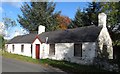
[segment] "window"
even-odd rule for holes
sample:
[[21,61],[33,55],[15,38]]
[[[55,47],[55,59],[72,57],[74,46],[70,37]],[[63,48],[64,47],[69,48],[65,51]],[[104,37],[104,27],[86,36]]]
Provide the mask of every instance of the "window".
[[49,53],[51,55],[55,55],[55,44],[50,44],[50,48]]
[[14,53],[14,48],[15,48],[13,44],[12,46],[12,50]]
[[21,45],[21,52],[24,52],[24,45]]
[[74,44],[74,56],[78,57],[82,57],[82,44]]

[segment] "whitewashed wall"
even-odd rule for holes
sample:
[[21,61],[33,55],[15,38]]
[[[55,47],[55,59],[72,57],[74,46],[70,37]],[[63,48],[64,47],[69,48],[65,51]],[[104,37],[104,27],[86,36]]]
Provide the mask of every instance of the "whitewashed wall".
[[109,54],[108,58],[111,59],[113,59],[113,52],[112,41],[110,37],[109,33],[106,27],[103,27],[98,38],[98,42],[99,48],[102,52],[103,48],[103,44],[105,43],[107,46],[107,51]]
[[[40,43],[39,39],[37,39],[33,42],[32,46],[33,44],[32,51],[32,58],[36,59],[36,44],[40,44],[40,49],[41,47],[41,41]],[[40,53],[41,53],[41,52],[40,51]]]
[[49,44],[43,43],[40,42],[39,39],[37,39],[33,42],[32,46],[33,45],[32,49],[33,47],[32,52],[32,58],[36,59],[36,44],[40,44],[40,56],[39,54],[40,59],[43,59],[48,58],[49,52]]
[[69,61],[74,62],[80,64],[88,64],[88,65],[93,63],[94,57],[96,57],[96,42],[85,42],[83,43],[82,44],[82,57],[74,57]]
[[[82,43],[82,57],[75,57],[74,54],[74,43],[56,43],[55,46],[55,55],[50,56],[49,53],[49,44],[43,43],[41,45],[41,42],[37,39],[33,42],[32,47],[32,58],[36,59],[36,44],[40,44],[40,56],[39,54],[40,58],[40,59],[44,59],[47,58],[57,60],[65,60],[76,63],[83,64],[90,64],[92,63],[94,58],[96,55],[95,56],[96,43],[94,42],[86,42]],[[31,56],[31,44],[24,44],[24,53],[21,53],[21,44],[15,44],[14,43],[15,47],[14,53],[12,50],[12,46],[13,44],[9,44],[8,46],[8,50],[6,51],[13,53],[18,54],[26,56]]]
[[43,59],[50,57],[49,56],[49,44],[43,43],[41,44],[40,53],[40,58]]
[[72,56],[73,58],[74,51],[73,53],[74,49],[73,51],[74,47],[74,44],[72,43],[56,43],[55,46],[55,55],[49,57],[50,59],[63,60],[67,57],[71,58]]
[[5,44],[6,50],[7,52],[11,52],[12,50],[12,44]]
[[[31,44],[27,44],[21,43],[22,44],[6,44],[6,47],[8,45],[7,50],[8,52],[21,55],[27,56],[31,57]],[[21,52],[21,45],[25,45],[24,46],[23,52]],[[12,46],[12,45],[14,45],[14,52]]]
[[55,55],[51,56],[49,56],[50,59],[61,60],[65,60],[76,63],[83,64],[92,64],[93,62],[93,60],[96,55],[95,56],[96,43],[94,42],[84,42],[86,43],[82,43],[82,57],[75,57],[74,54],[74,43],[59,43],[55,44]]

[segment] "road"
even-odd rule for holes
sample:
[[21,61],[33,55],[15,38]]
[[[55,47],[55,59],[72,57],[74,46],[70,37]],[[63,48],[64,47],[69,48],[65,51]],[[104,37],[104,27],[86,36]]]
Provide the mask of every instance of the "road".
[[46,67],[42,65],[30,63],[17,60],[8,58],[2,57],[2,72],[64,72],[62,71],[59,69],[58,69],[51,67]]

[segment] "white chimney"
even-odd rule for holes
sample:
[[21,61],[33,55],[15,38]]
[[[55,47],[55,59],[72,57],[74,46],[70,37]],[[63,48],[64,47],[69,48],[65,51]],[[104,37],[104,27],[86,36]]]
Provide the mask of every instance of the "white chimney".
[[98,20],[99,25],[97,26],[103,26],[104,29],[106,26],[106,21],[107,17],[105,13],[100,13],[98,16],[98,18],[99,22]]
[[38,28],[38,34],[42,34],[40,33],[45,32],[45,26],[40,25]]

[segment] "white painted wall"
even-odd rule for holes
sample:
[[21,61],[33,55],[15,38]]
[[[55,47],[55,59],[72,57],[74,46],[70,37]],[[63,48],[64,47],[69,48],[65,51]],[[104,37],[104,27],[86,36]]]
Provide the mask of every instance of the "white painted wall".
[[110,37],[109,33],[106,27],[103,27],[99,35],[98,39],[98,43],[100,51],[104,50],[103,49],[103,44],[105,43],[107,46],[107,51],[109,54],[108,58],[111,59],[113,59],[113,52],[112,41]]
[[86,42],[82,44],[82,50],[83,48],[82,53],[83,51],[82,55],[82,58],[93,59],[96,55],[95,56],[96,43],[94,42]]
[[7,52],[11,52],[12,50],[12,44],[5,44],[5,47]]
[[73,51],[74,47],[74,44],[72,43],[56,43],[55,46],[55,55],[51,56],[49,56],[50,59],[63,60],[64,59],[73,57],[74,51],[73,53],[74,49]]
[[40,53],[40,58],[43,59],[50,57],[49,56],[49,44],[43,43],[41,44]]
[[58,60],[65,60],[76,63],[83,64],[92,64],[93,62],[94,57],[96,56],[95,53],[96,46],[96,42],[84,42],[86,43],[82,43],[82,57],[75,57],[74,54],[74,43],[56,43],[55,46],[55,55],[51,56],[50,56],[47,58]]
[[40,43],[39,39],[35,39],[35,40],[32,45],[33,45],[32,50],[32,58],[36,59],[36,44],[40,44],[40,50],[41,48],[41,41]]
[[[90,64],[92,63],[95,56],[96,56],[95,53],[96,43],[94,42],[86,42],[82,43],[82,57],[75,57],[74,54],[74,43],[56,43],[55,46],[55,55],[50,56],[49,53],[49,44],[43,43],[41,45],[41,41],[40,43],[39,39],[37,39],[33,42],[32,46],[33,44],[32,49],[33,47],[32,54],[32,58],[34,58],[35,60],[36,56],[36,48],[35,50],[36,44],[40,44],[40,55],[40,59],[44,59],[47,58],[57,60],[65,60],[76,63],[85,64]],[[24,44],[25,49],[23,54],[22,52],[21,54],[21,45],[23,44],[14,44],[15,45],[15,49],[13,53],[12,48],[12,46],[13,44],[8,44],[8,50],[6,51],[16,54],[18,54],[26,56],[31,56],[31,44]]]
[[[7,51],[11,53],[22,55],[31,57],[31,44],[26,44],[23,43],[19,44],[6,44],[6,47],[8,45]],[[24,46],[23,52],[21,52],[21,45],[25,45]],[[14,45],[14,52],[12,46],[12,45]]]
[[40,59],[43,59],[48,58],[49,52],[49,44],[43,43],[41,45],[41,41],[40,43],[39,39],[37,39],[33,42],[32,46],[33,44],[33,51],[32,58],[36,59],[36,44],[40,44],[40,55],[39,54]]

